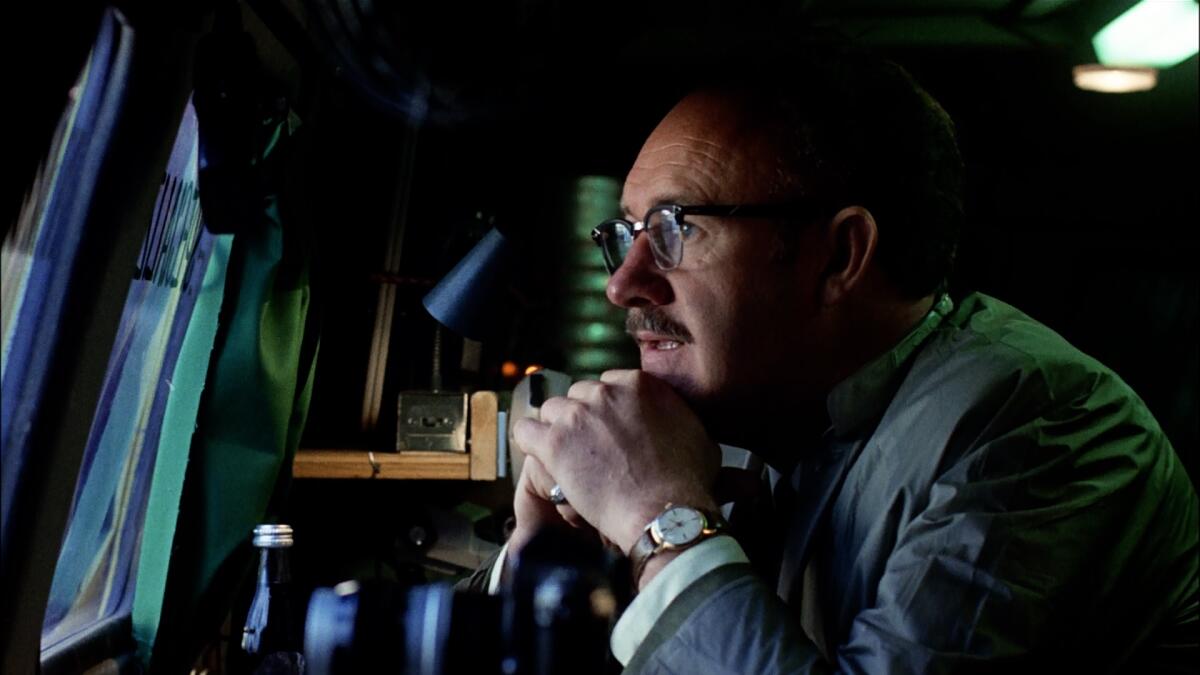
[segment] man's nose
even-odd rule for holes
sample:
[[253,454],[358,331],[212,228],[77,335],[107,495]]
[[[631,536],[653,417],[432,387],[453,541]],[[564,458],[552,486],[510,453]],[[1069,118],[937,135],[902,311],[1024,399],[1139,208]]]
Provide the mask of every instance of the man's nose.
[[673,290],[663,271],[658,268],[647,237],[641,235],[634,242],[627,256],[610,278],[606,290],[607,297],[613,304],[626,308],[666,305],[673,300]]

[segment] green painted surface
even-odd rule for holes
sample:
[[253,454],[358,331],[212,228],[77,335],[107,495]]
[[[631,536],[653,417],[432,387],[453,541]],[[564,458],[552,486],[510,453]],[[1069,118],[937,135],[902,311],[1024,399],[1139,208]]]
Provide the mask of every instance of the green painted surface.
[[1194,0],[1143,0],[1108,24],[1093,37],[1092,44],[1101,63],[1114,66],[1144,66],[1160,68],[1171,67],[1196,54],[1200,45],[1200,5]]

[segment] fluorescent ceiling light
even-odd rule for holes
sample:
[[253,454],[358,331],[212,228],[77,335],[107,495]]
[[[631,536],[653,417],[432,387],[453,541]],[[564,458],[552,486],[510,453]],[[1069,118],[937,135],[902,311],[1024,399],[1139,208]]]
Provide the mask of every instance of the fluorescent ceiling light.
[[1143,0],[1119,16],[1098,32],[1093,38],[1092,43],[1100,62],[1106,65],[1169,68],[1196,54],[1200,46],[1200,4],[1195,0]]
[[1077,87],[1084,90],[1108,93],[1127,93],[1151,90],[1157,84],[1157,71],[1152,68],[1127,68],[1106,66],[1098,64],[1076,66],[1073,70],[1074,80]]

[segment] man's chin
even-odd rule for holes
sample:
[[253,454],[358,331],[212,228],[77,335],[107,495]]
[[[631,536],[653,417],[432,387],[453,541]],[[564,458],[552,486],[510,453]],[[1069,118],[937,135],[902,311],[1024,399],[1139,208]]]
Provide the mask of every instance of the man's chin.
[[701,386],[695,379],[687,374],[675,369],[669,369],[665,367],[658,361],[643,358],[641,365],[642,371],[659,379],[670,385],[675,392],[693,407],[703,398]]
[[756,401],[754,396],[748,392],[738,395],[727,392],[715,392],[694,378],[680,372],[657,372],[643,367],[643,371],[665,381],[687,404],[697,415],[710,436],[717,442],[746,447],[758,441],[757,433],[763,425],[761,420],[755,422],[755,412],[760,409],[766,414],[762,401]]
[[701,421],[707,424],[710,419],[719,418],[727,406],[722,404],[718,397],[695,378],[685,373],[674,371],[663,372],[643,366],[643,371],[665,382],[701,417]]

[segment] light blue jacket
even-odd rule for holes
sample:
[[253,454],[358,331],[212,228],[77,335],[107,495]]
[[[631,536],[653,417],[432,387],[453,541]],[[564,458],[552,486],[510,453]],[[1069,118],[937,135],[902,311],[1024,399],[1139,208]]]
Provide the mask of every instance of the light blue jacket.
[[626,673],[732,673],[1165,672],[1173,665],[1185,672],[1200,662],[1198,507],[1196,492],[1172,447],[1141,400],[1115,374],[1015,308],[977,293],[954,308],[947,298],[898,346],[838,386],[828,400],[832,427],[789,475],[796,499],[777,580],[763,580],[745,563],[722,564],[696,579],[661,612],[629,661]]

